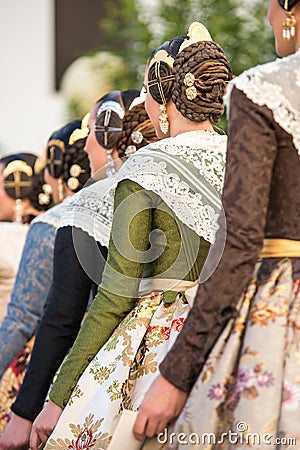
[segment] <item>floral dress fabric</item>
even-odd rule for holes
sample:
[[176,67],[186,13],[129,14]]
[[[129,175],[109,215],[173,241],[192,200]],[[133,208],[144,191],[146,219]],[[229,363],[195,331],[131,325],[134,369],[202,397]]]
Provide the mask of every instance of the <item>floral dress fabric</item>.
[[7,369],[2,377],[0,381],[0,400],[1,398],[0,406],[0,437],[10,419],[10,413],[9,415],[10,408],[19,390],[23,380],[25,373],[27,367],[29,362],[32,349],[34,342],[34,338],[32,338],[26,345],[24,349],[16,356]]
[[[158,366],[176,339],[190,310],[188,300],[191,285],[197,283],[209,249],[209,243],[201,237],[213,240],[214,228],[213,222],[218,218],[213,213],[218,200],[214,193],[213,180],[222,185],[222,167],[226,138],[211,134],[195,132],[173,139],[167,139],[157,149],[150,146],[126,162],[120,171],[121,180],[115,192],[114,213],[108,256],[101,285],[73,347],[70,352],[50,393],[50,399],[57,404],[63,404],[65,408],[45,448],[88,448],[107,449],[122,409],[138,409],[148,388],[158,374]],[[161,232],[152,236],[153,256],[145,262],[141,257],[149,248],[149,236],[154,230]],[[129,236],[124,247],[118,247],[116,237]],[[129,255],[132,248],[138,249],[140,257],[136,260]],[[208,208],[207,199],[210,195],[216,203]],[[119,217],[120,204],[126,206]],[[196,250],[195,258],[191,258],[194,246]],[[198,200],[203,203],[203,208],[198,208]],[[162,232],[165,237],[164,247],[161,237]],[[204,212],[209,210],[210,215],[206,217]],[[150,288],[143,289],[143,282]],[[210,169],[202,172],[204,166]],[[156,289],[158,284],[165,287]],[[154,251],[163,248],[158,254]],[[169,281],[172,286],[166,288]]]
[[183,411],[173,430],[174,435],[166,434],[163,440],[165,444],[160,448],[167,449],[201,449],[212,448],[216,449],[251,448],[267,449],[272,448],[296,448],[300,438],[299,418],[300,412],[300,362],[299,353],[300,331],[300,283],[293,281],[291,260],[285,259],[278,263],[264,284],[257,286],[257,276],[261,263],[257,264],[256,271],[240,301],[237,318],[229,322],[211,352],[193,388]]
[[136,306],[118,327],[111,337],[91,362],[74,390],[62,417],[50,439],[47,443],[47,449],[59,449],[63,448],[76,449],[88,448],[107,449],[122,410],[126,409],[137,410],[141,404],[144,396],[152,381],[158,374],[158,365],[175,340],[183,325],[190,308],[184,298],[179,293],[173,303],[164,303],[164,292],[153,292],[139,297],[136,302]]

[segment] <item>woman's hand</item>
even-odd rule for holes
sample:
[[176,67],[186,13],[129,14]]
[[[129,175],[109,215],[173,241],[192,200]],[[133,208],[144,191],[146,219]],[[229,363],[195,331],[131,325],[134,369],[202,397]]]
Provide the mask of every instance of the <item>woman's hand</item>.
[[31,432],[32,422],[13,413],[10,420],[5,429],[0,439],[0,450],[27,450],[29,446],[30,430]]
[[31,450],[37,450],[40,444],[46,442],[54,429],[63,411],[61,407],[60,407],[50,400],[49,401],[44,408],[37,417],[33,423],[30,438],[30,446]]
[[188,394],[177,388],[162,376],[160,375],[152,384],[145,397],[136,420],[133,431],[136,438],[141,441],[145,437],[152,437],[164,431],[168,424],[178,417],[185,403]]

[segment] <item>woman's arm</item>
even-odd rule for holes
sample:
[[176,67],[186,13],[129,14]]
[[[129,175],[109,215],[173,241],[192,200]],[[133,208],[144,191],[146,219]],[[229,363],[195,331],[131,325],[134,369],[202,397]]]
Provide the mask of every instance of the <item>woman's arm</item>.
[[[149,248],[149,236],[151,229],[151,195],[137,184],[128,180],[124,180],[118,186],[116,190],[114,208],[114,214],[107,261],[104,271],[101,285],[75,342],[50,392],[50,399],[62,408],[66,405],[73,390],[80,376],[91,360],[110,336],[116,327],[134,306],[135,299],[138,293],[139,285],[143,272],[144,265],[142,261],[144,253]],[[126,296],[123,294],[125,289],[130,295]],[[134,255],[130,254],[134,248]],[[125,244],[124,249],[119,247]],[[129,236],[131,241],[129,246]]]
[[[84,248],[89,257],[89,262],[92,266],[97,263],[98,276],[102,274],[107,250],[103,247],[104,258],[100,253],[97,244],[89,235],[81,230],[70,227],[58,229],[55,241],[54,256],[53,282],[47,300],[47,305],[38,329],[30,362],[20,391],[15,402],[12,407],[13,412],[19,416],[33,421],[41,410],[53,378],[56,372],[76,337],[86,310],[93,281],[83,268],[77,256],[76,249]],[[74,248],[74,238],[77,244]]]
[[[231,98],[230,115],[228,131],[228,140],[227,163],[222,201],[226,216],[227,230],[225,248],[218,267],[208,281],[199,287],[195,301],[184,327],[175,344],[161,365],[160,369],[163,376],[176,386],[186,392],[191,389],[212,347],[228,320],[235,316],[238,299],[249,281],[263,243],[274,161],[277,155],[277,142],[272,113],[265,107],[259,107],[248,99],[241,91],[234,89]],[[179,368],[173,366],[179,357],[182,363]],[[219,244],[219,233],[215,245]]]

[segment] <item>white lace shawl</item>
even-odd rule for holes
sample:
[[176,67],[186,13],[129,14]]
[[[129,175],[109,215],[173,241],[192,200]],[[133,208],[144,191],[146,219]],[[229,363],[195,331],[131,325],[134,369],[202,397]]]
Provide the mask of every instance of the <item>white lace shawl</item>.
[[116,186],[116,174],[112,177],[103,179],[96,182],[82,189],[72,197],[71,202],[65,206],[60,222],[59,227],[73,226],[81,229],[102,245],[107,247],[108,245],[111,227],[113,212],[113,197],[110,189]]
[[272,111],[274,119],[284,130],[292,136],[294,144],[300,157],[300,49],[297,52],[287,57],[265,64],[257,66],[248,70],[233,80],[229,85],[228,91],[225,97],[228,112],[230,105],[230,95],[231,91],[234,86],[243,92],[252,101],[260,106],[266,106]]
[[69,202],[70,202],[72,197],[67,197],[67,198],[63,200],[63,202],[52,207],[45,212],[35,217],[31,223],[31,224],[40,223],[45,223],[54,227],[55,228],[57,228],[60,222],[64,209]]
[[145,189],[155,192],[174,212],[182,222],[208,241],[213,243],[216,231],[218,227],[217,220],[222,207],[220,198],[223,185],[227,140],[226,136],[203,131],[194,131],[181,134],[176,137],[164,139],[141,149],[129,158],[114,177],[99,181],[81,191],[73,197],[72,201],[65,209],[60,227],[71,225],[81,228],[103,245],[108,245],[110,231],[113,212],[113,197],[115,188],[119,182],[125,179],[129,179],[137,183]]

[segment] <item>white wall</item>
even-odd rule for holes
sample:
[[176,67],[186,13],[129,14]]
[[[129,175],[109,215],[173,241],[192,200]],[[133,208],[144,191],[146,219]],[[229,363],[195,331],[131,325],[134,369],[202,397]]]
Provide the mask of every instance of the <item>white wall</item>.
[[68,119],[65,103],[61,96],[54,90],[54,0],[0,0],[0,155],[8,154],[17,151],[29,151],[40,155],[51,132],[63,125]]

